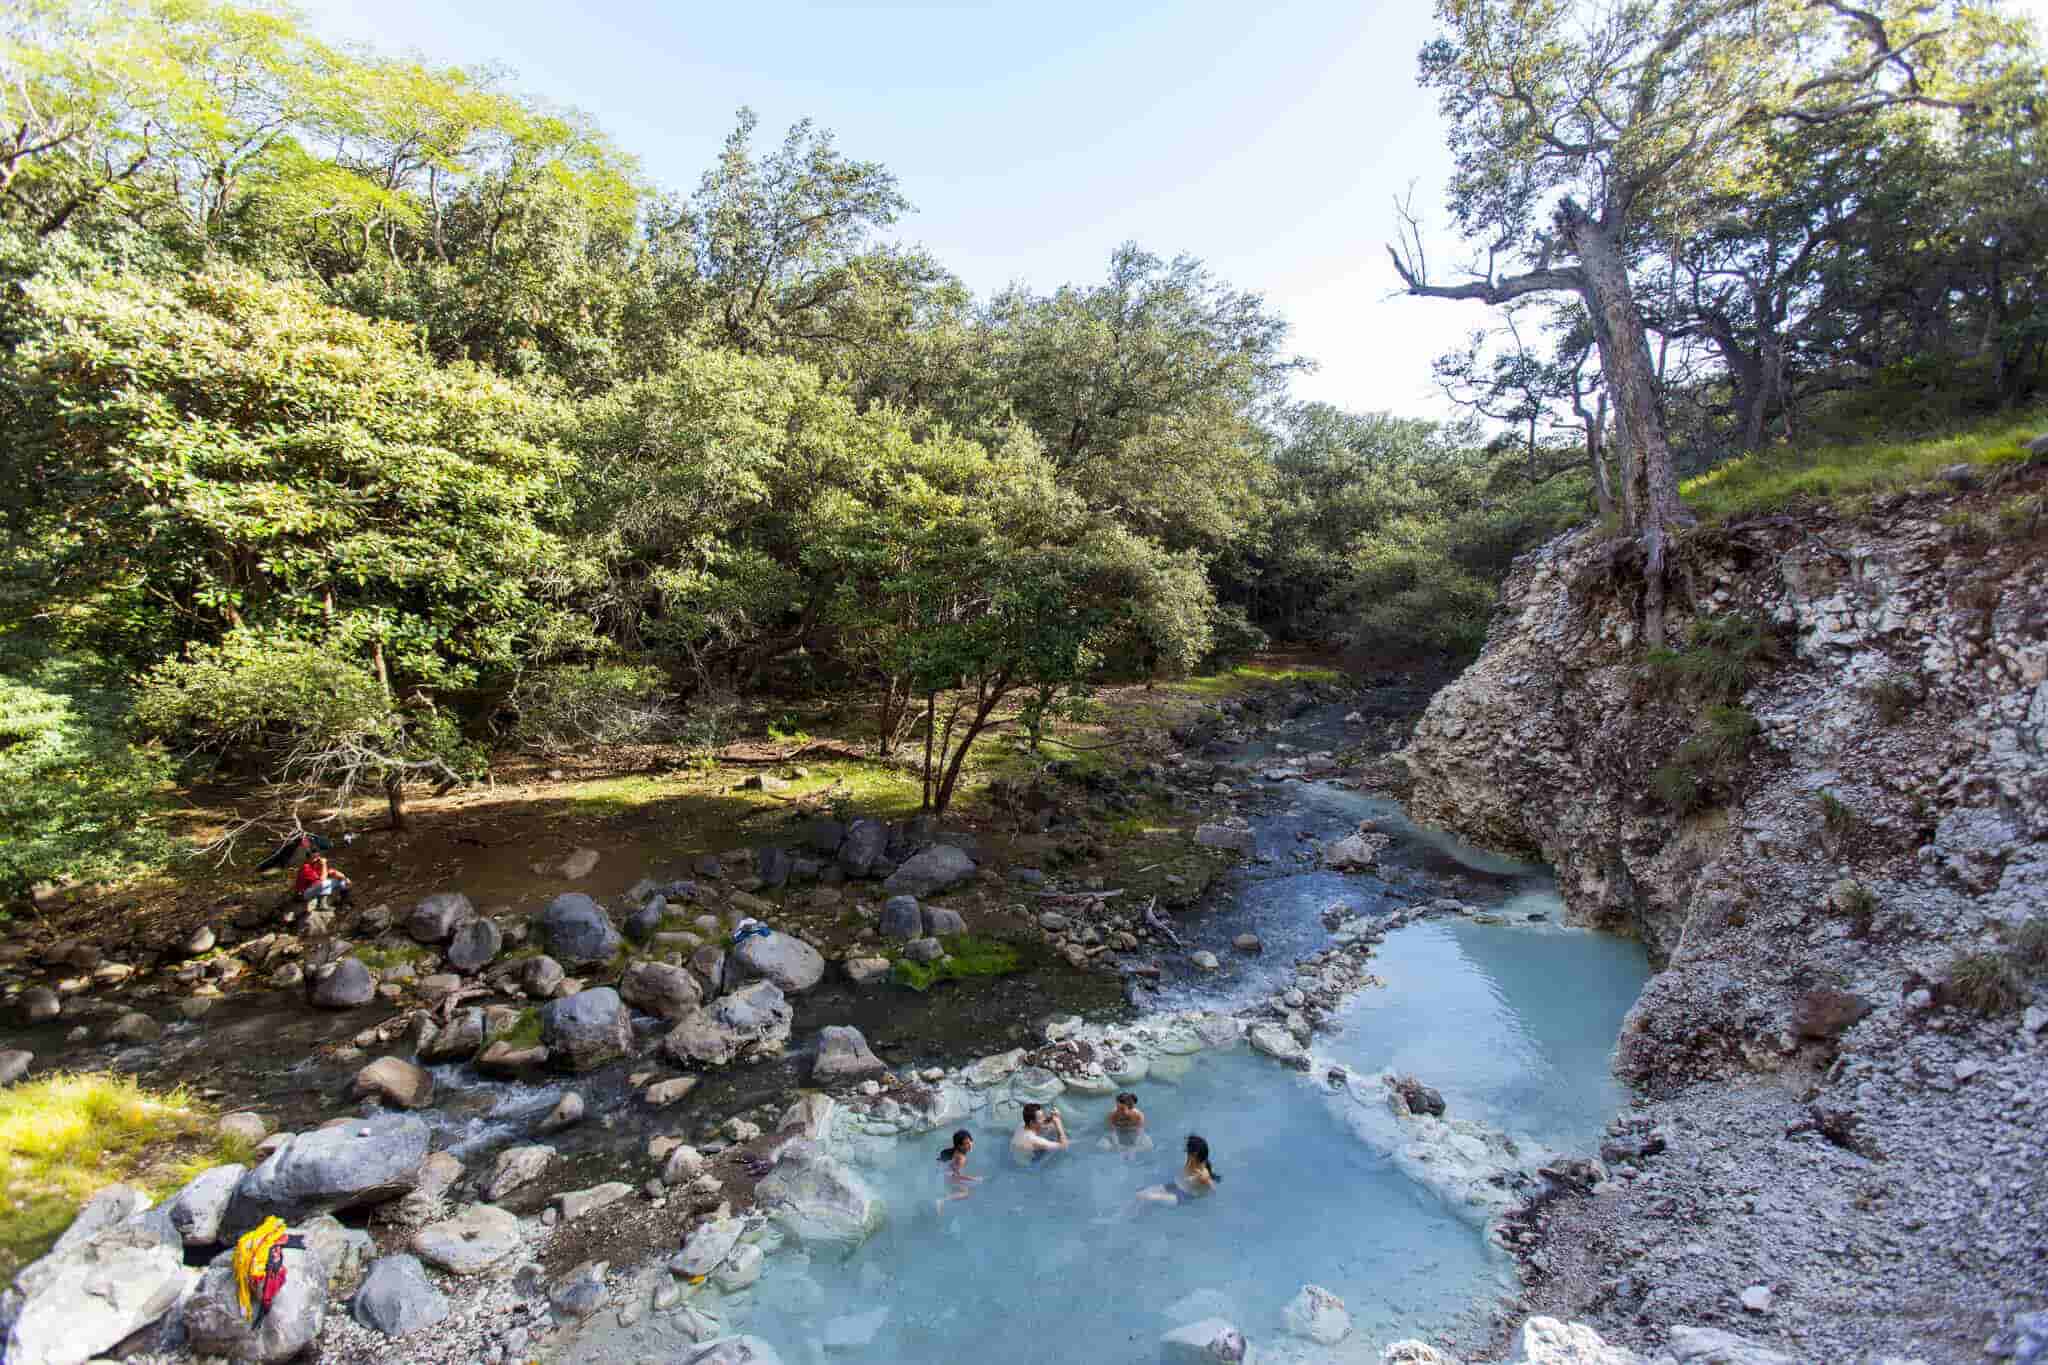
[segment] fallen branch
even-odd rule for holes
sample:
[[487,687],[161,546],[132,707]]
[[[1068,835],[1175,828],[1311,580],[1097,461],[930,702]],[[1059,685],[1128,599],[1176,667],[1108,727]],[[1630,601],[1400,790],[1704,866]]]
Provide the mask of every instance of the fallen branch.
[[1104,900],[1116,897],[1124,894],[1124,890],[1121,888],[1107,891],[1055,891],[1034,893],[1040,899],[1081,899],[1086,898]]
[[1143,914],[1143,922],[1155,932],[1160,934],[1177,949],[1185,949],[1185,943],[1167,921],[1157,913],[1157,897],[1155,896],[1148,904]]

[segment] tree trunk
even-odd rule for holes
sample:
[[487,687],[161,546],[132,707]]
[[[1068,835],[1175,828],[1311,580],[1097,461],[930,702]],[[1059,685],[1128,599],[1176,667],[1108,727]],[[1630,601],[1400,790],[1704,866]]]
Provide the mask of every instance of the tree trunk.
[[1595,413],[1586,425],[1586,444],[1598,514],[1603,521],[1618,520],[1619,515],[1611,482],[1606,453],[1603,447],[1604,431],[1607,419],[1607,398],[1604,390],[1598,397]]
[[1654,648],[1664,641],[1664,603],[1669,533],[1687,520],[1678,496],[1676,473],[1657,385],[1655,366],[1619,244],[1607,228],[1568,198],[1560,207],[1557,219],[1581,265],[1584,297],[1599,350],[1602,374],[1613,399],[1625,451],[1622,504],[1629,528],[1642,538],[1646,552],[1645,636]]
[[403,778],[398,772],[386,773],[384,784],[390,819],[390,829],[401,830],[405,827],[405,818],[403,804]]

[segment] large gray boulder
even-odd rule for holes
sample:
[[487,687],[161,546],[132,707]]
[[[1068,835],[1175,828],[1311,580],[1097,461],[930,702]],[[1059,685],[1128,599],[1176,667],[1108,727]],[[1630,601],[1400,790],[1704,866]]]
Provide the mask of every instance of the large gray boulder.
[[236,1237],[273,1215],[293,1224],[318,1214],[370,1207],[399,1198],[414,1188],[429,1149],[430,1131],[423,1120],[410,1114],[384,1114],[349,1123],[292,1135],[239,1181],[220,1228],[223,1238]]
[[542,1040],[554,1065],[576,1071],[588,1071],[629,1054],[633,1042],[630,1016],[616,989],[599,987],[547,1003],[541,1010]]
[[1170,1365],[1233,1365],[1246,1359],[1248,1348],[1243,1334],[1226,1319],[1210,1318],[1169,1331],[1160,1340],[1162,1361]]
[[503,946],[503,935],[497,924],[489,919],[471,919],[456,929],[444,952],[448,965],[458,973],[473,974],[481,970],[495,958]]
[[818,1052],[813,1068],[813,1080],[820,1085],[881,1075],[887,1066],[873,1053],[861,1032],[856,1028],[848,1026],[827,1026],[819,1033]]
[[430,895],[420,901],[406,921],[406,930],[414,940],[423,944],[437,945],[449,942],[461,924],[475,919],[474,907],[466,895],[454,892],[443,892]]
[[622,945],[621,936],[602,907],[589,896],[579,893],[565,893],[554,898],[543,912],[541,930],[548,953],[561,962],[570,966],[608,962],[617,955]]
[[412,1251],[429,1263],[456,1275],[480,1274],[507,1263],[524,1249],[518,1217],[505,1210],[489,1204],[470,1205],[453,1217],[421,1228],[412,1238]]
[[878,927],[883,937],[910,941],[924,936],[924,916],[915,895],[892,895],[884,904]]
[[566,977],[563,967],[554,958],[541,954],[525,960],[518,968],[518,980],[521,989],[530,996],[537,998],[549,998]]
[[212,1168],[195,1177],[168,1200],[166,1206],[172,1224],[180,1234],[183,1245],[193,1247],[213,1246],[221,1240],[221,1227],[229,1204],[248,1167],[240,1164],[231,1164]]
[[937,894],[973,876],[976,870],[976,863],[961,849],[945,844],[935,844],[904,861],[883,883],[883,891],[891,895],[928,896]]
[[481,1193],[485,1200],[495,1203],[514,1191],[538,1180],[557,1156],[556,1149],[545,1145],[521,1145],[508,1148],[499,1153]]
[[933,937],[947,937],[959,935],[966,931],[965,922],[959,913],[951,909],[940,907],[931,907],[924,911],[925,927],[927,934]]
[[663,1040],[663,1049],[677,1061],[724,1065],[743,1055],[762,1055],[777,1052],[789,1038],[793,1012],[779,988],[770,979],[753,983],[686,1014]]
[[309,1001],[316,1007],[332,1009],[352,1009],[368,1004],[375,997],[376,981],[365,965],[357,958],[350,956],[314,969],[307,977]]
[[487,1032],[487,1020],[481,1007],[470,1006],[456,1010],[441,1027],[429,1037],[419,1051],[420,1059],[430,1063],[465,1061],[474,1057],[484,1045]]
[[888,830],[882,822],[867,817],[852,821],[836,853],[839,865],[849,877],[863,877],[869,875],[877,861],[883,859],[888,841]]
[[703,1002],[703,989],[695,977],[687,968],[661,962],[636,962],[623,973],[618,990],[623,1000],[634,1008],[667,1020],[676,1020]]
[[823,977],[825,965],[822,955],[808,943],[788,933],[774,932],[766,936],[749,936],[731,950],[730,961],[737,965],[742,979],[762,978],[773,982],[784,993],[799,993],[815,987]]
[[10,1049],[0,1051],[0,1088],[12,1085],[26,1075],[34,1060],[34,1054],[28,1050]]
[[826,1153],[821,1145],[801,1136],[786,1142],[773,1170],[756,1187],[756,1201],[786,1233],[806,1246],[823,1245],[849,1250],[860,1245],[881,1225],[885,1211],[881,1200],[858,1174]]
[[128,1186],[114,1186],[96,1194],[49,1253],[20,1272],[8,1302],[0,1301],[0,1356],[10,1365],[75,1365],[98,1356],[165,1317],[177,1303],[188,1282],[182,1239],[168,1216],[146,1208],[147,1198]]
[[429,1281],[419,1260],[408,1253],[383,1256],[371,1265],[351,1304],[352,1317],[360,1324],[393,1338],[407,1335],[443,1321],[450,1311],[447,1297]]
[[310,1248],[284,1251],[285,1282],[259,1325],[253,1327],[242,1311],[232,1263],[233,1249],[223,1252],[208,1266],[183,1309],[182,1323],[192,1353],[203,1356],[224,1356],[234,1361],[271,1362],[290,1360],[316,1341],[325,1323],[329,1300],[329,1269]]
[[848,827],[842,822],[827,818],[812,819],[805,827],[802,838],[804,846],[812,852],[830,858],[838,852],[846,837]]

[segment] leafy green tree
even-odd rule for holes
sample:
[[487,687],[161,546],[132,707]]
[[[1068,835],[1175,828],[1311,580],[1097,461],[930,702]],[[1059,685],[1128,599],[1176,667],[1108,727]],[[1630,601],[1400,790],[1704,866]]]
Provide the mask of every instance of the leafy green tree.
[[759,118],[744,107],[716,165],[704,175],[685,219],[696,250],[696,276],[711,340],[742,353],[800,357],[840,376],[857,374],[871,351],[907,329],[924,293],[951,285],[950,278],[922,251],[877,243],[873,235],[910,209],[893,174],[879,163],[847,159],[837,150],[832,134],[805,120],[793,125],[775,151],[759,156],[751,144]]
[[47,587],[38,609],[70,632],[139,665],[241,628],[278,630],[374,668],[399,692],[419,685],[464,688],[527,652],[576,637],[573,623],[542,591],[565,571],[562,541],[546,523],[572,462],[551,440],[552,408],[506,381],[469,367],[436,367],[406,330],[317,303],[305,288],[219,267],[165,281],[54,256],[20,284],[22,337],[0,367],[0,442],[9,475],[1,504],[18,569]]
[[117,671],[88,655],[55,647],[46,632],[0,631],[0,830],[0,899],[13,899],[38,882],[92,881],[116,876],[163,858],[170,845],[162,824],[163,792],[173,774],[168,754],[138,742],[129,727],[130,692]]
[[1561,0],[1439,0],[1436,12],[1445,32],[1421,53],[1422,84],[1439,92],[1455,165],[1448,198],[1461,234],[1486,244],[1486,260],[1461,284],[1433,282],[1416,233],[1391,256],[1408,293],[1502,304],[1534,293],[1576,294],[1592,323],[1604,382],[1612,397],[1627,457],[1622,512],[1646,548],[1646,633],[1661,642],[1668,533],[1684,521],[1662,398],[1629,265],[1645,221],[1677,218],[1706,188],[1748,164],[1758,137],[1775,126],[1853,121],[1900,106],[1955,106],[1966,99],[1947,74],[1986,45],[2023,44],[2023,30],[1979,6],[1895,0],[1861,9],[1836,0],[1667,0],[1598,9]]
[[[135,713],[144,728],[195,755],[209,755],[241,771],[263,774],[287,828],[301,828],[308,819],[346,821],[360,792],[382,790],[393,829],[403,828],[407,787],[428,780],[444,791],[464,784],[481,764],[481,755],[464,740],[456,718],[441,711],[424,692],[399,700],[383,677],[361,662],[284,631],[237,628],[216,644],[195,645],[181,657],[162,661],[143,677]],[[230,852],[239,834],[264,821],[254,816],[233,825],[217,845]]]
[[1259,420],[1278,399],[1289,376],[1307,365],[1284,351],[1287,327],[1255,294],[1230,290],[1190,256],[1166,262],[1127,242],[1113,253],[1106,282],[1093,288],[1068,287],[1044,297],[1017,286],[995,297],[985,311],[989,380],[1000,400],[1037,434],[1062,480],[1096,507],[1172,548],[1220,549],[1252,523],[1265,469],[1266,433]]

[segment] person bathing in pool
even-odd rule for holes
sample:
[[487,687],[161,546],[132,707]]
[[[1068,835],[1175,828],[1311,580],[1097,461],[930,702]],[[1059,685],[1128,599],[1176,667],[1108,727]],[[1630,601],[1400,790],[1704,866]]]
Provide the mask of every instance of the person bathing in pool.
[[980,1177],[967,1175],[965,1169],[967,1157],[975,1145],[971,1132],[963,1129],[955,1132],[951,1144],[940,1153],[938,1159],[942,1169],[945,1194],[935,1205],[936,1211],[943,1214],[946,1204],[970,1197],[973,1185],[979,1183]]
[[1116,1095],[1115,1106],[1107,1117],[1106,1123],[1109,1133],[1099,1144],[1100,1150],[1120,1152],[1128,1159],[1132,1155],[1153,1150],[1154,1143],[1145,1129],[1145,1116],[1138,1106],[1138,1099],[1134,1092],[1123,1092]]
[[1133,1210],[1147,1203],[1177,1206],[1189,1200],[1206,1197],[1212,1193],[1220,1178],[1210,1161],[1209,1147],[1203,1136],[1190,1134],[1185,1141],[1185,1159],[1181,1168],[1160,1185],[1145,1187],[1137,1192]]
[[1014,1163],[1026,1168],[1036,1167],[1054,1153],[1065,1151],[1070,1144],[1058,1108],[1033,1103],[1023,1105],[1021,1124],[1013,1134],[1009,1145]]

